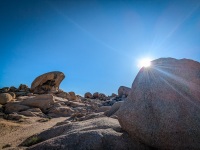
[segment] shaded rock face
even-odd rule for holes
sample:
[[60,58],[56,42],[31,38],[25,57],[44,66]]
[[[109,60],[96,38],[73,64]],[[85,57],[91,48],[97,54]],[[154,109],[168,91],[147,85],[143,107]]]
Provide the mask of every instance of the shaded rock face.
[[123,86],[120,86],[118,90],[118,96],[122,96],[125,95],[127,97],[129,94],[131,90],[131,88]]
[[46,73],[37,77],[32,83],[31,86],[31,91],[33,91],[33,93],[37,93],[39,94],[51,92],[55,92],[58,91],[59,87],[59,86],[61,82],[65,77],[64,73],[56,71],[54,72],[52,72]]
[[200,110],[200,63],[186,59],[179,60],[171,58],[163,58],[152,61],[152,66],[148,68],[142,68],[133,82],[131,92],[127,99],[118,111],[118,117],[120,124],[124,130],[128,132],[131,136],[135,136],[141,140],[142,142],[157,148],[180,149],[200,149]]
[[56,126],[37,135],[37,138],[44,142],[40,143],[28,148],[30,150],[46,149],[53,150],[57,149],[61,150],[63,149],[72,150],[76,149],[77,150],[112,150],[110,149],[116,150],[139,149],[145,149],[147,150],[148,148],[137,141],[135,140],[130,139],[130,138],[127,134],[127,133],[122,132],[119,124],[117,120],[115,119],[104,117],[92,119],[89,120],[75,123],[71,123],[58,126]]

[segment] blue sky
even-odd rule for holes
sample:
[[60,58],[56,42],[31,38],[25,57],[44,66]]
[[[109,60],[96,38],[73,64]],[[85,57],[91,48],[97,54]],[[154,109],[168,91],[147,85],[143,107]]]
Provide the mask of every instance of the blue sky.
[[51,0],[1,0],[0,5],[0,88],[7,86],[14,86],[18,87],[20,83],[26,84],[30,86],[32,82],[37,76],[50,71],[61,71],[67,76],[59,87],[65,91],[72,91],[83,95],[86,91],[94,92],[98,91],[106,94],[117,93],[118,87],[122,85],[130,87],[139,69],[137,65],[138,60],[147,57],[154,59],[162,57],[187,58],[200,61],[200,0],[137,0],[133,1],[113,0],[102,1],[98,0],[71,0],[67,1]]

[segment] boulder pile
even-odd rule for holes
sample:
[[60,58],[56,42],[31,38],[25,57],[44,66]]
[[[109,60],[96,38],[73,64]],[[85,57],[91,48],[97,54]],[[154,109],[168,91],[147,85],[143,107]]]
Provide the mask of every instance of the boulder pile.
[[64,92],[63,90],[59,89],[59,85],[64,78],[65,77],[64,73],[57,71],[46,73],[37,77],[32,83],[30,88],[24,84],[20,84],[19,88],[11,87],[5,87],[0,90],[0,95],[1,113],[6,114],[0,116],[7,116],[3,118],[14,118],[9,116],[15,116],[15,120],[22,117],[16,117],[18,114],[19,116],[23,115],[27,117],[32,117],[36,116],[41,117],[70,117],[70,121],[84,120],[88,118],[93,118],[99,115],[99,113],[103,113],[109,110],[111,104],[104,106],[105,101],[111,99],[104,94],[96,92],[93,95],[89,92],[85,93],[84,97],[77,95],[72,91],[68,92]]

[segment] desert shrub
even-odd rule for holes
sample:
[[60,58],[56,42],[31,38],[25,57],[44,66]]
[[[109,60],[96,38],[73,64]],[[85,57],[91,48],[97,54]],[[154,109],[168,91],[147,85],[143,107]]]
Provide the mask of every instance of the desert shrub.
[[38,143],[42,141],[39,137],[35,136],[33,136],[29,138],[22,143],[22,146],[27,146],[28,147]]

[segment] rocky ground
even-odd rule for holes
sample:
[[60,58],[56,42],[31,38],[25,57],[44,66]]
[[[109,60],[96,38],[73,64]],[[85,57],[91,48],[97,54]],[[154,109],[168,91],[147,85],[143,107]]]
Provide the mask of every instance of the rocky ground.
[[28,149],[32,150],[45,149],[50,150],[59,149],[79,149],[108,150],[113,149],[117,150],[136,149],[200,149],[199,138],[200,140],[200,63],[186,59],[179,60],[171,58],[163,58],[153,61],[151,68],[142,68],[133,83],[132,88],[122,86],[118,88],[118,93],[110,96],[98,92],[92,93],[88,92],[83,96],[77,95],[73,92],[65,92],[58,88],[65,76],[62,72],[52,72],[46,73],[36,78],[32,83],[30,88],[26,85],[22,84],[17,88],[12,86],[0,89],[0,149]]

